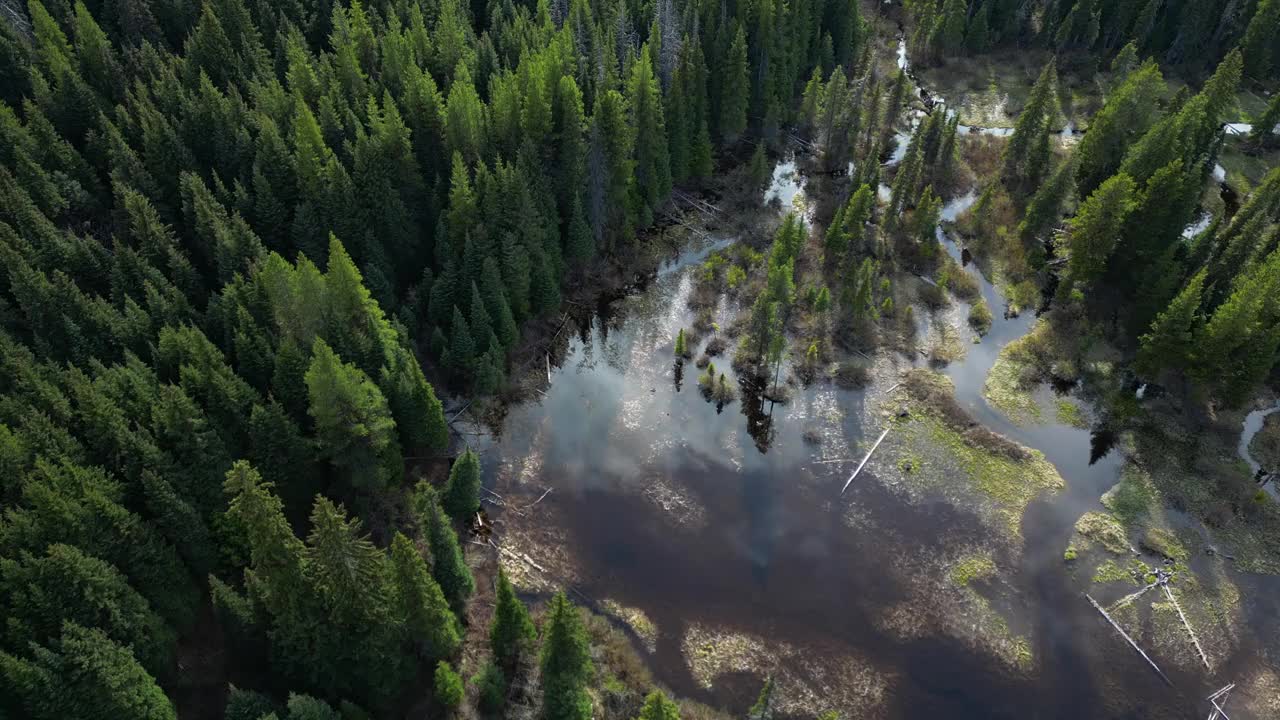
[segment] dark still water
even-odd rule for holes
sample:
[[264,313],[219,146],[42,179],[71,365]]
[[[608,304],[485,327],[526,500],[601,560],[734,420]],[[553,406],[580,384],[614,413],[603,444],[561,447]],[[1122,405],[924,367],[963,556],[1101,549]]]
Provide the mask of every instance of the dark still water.
[[[1091,609],[1068,574],[1062,558],[1075,522],[1117,480],[1122,459],[1116,451],[1091,464],[1092,433],[1052,422],[1026,427],[1015,425],[981,399],[982,384],[1001,347],[1029,331],[1035,317],[1002,318],[1003,299],[984,278],[981,286],[995,317],[991,334],[946,371],[957,385],[957,398],[979,422],[1045,454],[1066,480],[1066,490],[1034,501],[1023,516],[1021,539],[1002,540],[977,505],[948,491],[922,492],[899,483],[896,460],[904,450],[879,451],[843,497],[839,488],[888,421],[883,401],[911,360],[882,356],[870,388],[850,392],[821,381],[773,407],[739,399],[721,408],[701,397],[694,364],[673,362],[673,340],[695,320],[687,304],[698,262],[732,239],[708,240],[672,259],[632,295],[603,303],[578,321],[575,335],[553,365],[547,394],[510,410],[497,437],[482,438],[487,488],[528,505],[549,487],[554,491],[520,519],[497,510],[499,540],[540,560],[558,555],[561,577],[594,605],[609,602],[644,613],[653,637],[636,640],[659,680],[675,692],[743,713],[767,674],[778,678],[781,715],[816,714],[833,708],[847,718],[1203,718],[1201,698],[1224,683],[1221,676],[1185,676],[1166,668],[1176,687],[1167,688]],[[998,573],[968,590],[950,580],[955,561],[977,550],[994,558]],[[793,165],[781,167],[770,192],[785,204],[804,202]],[[554,524],[543,547],[503,529]],[[734,301],[722,298],[715,319],[725,328],[733,317]],[[713,361],[736,387],[729,359],[731,350]],[[959,260],[959,249],[943,234],[940,239]]]

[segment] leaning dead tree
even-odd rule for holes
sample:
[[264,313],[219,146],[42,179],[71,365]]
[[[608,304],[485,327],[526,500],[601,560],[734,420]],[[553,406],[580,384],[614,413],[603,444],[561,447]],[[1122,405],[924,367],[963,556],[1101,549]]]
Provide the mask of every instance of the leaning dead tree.
[[1087,594],[1085,596],[1093,606],[1129,644],[1155,671],[1166,684],[1172,688],[1173,684],[1160,668],[1156,664],[1107,612],[1094,598]]

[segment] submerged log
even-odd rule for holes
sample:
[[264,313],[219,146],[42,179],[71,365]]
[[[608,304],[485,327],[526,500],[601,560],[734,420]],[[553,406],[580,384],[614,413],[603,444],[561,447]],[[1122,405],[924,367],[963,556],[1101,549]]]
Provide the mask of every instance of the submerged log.
[[1179,604],[1169,588],[1166,582],[1162,586],[1168,598],[1172,602],[1180,617],[1182,622],[1188,633],[1204,664],[1207,669],[1212,669],[1206,655]]
[[1111,625],[1155,671],[1166,684],[1172,687],[1172,682],[1154,662],[1120,626],[1090,595],[1086,594],[1085,596],[1093,606]]

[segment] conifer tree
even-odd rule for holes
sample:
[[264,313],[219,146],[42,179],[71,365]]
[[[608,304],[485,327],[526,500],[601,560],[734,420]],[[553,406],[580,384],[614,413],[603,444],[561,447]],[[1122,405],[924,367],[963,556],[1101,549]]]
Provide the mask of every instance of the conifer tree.
[[461,644],[461,631],[457,619],[451,611],[439,585],[431,575],[421,554],[408,538],[397,532],[391,544],[390,555],[392,578],[398,610],[420,654],[428,658],[444,658],[453,656]]
[[463,558],[456,535],[440,505],[436,491],[425,481],[420,481],[414,491],[414,510],[427,538],[433,560],[432,573],[453,610],[460,613],[465,607],[466,600],[474,590],[474,580]]
[[309,397],[309,414],[313,419],[326,459],[341,472],[353,488],[378,489],[400,479],[401,458],[395,423],[383,394],[358,367],[343,362],[322,339],[317,337],[314,344],[312,361],[305,378]]
[[1128,148],[1149,129],[1156,118],[1156,102],[1165,85],[1157,64],[1150,62],[1128,76],[1119,87],[1109,94],[1103,108],[1094,116],[1075,154],[1078,159],[1077,184],[1082,195],[1087,196],[1118,169]]
[[1245,70],[1250,77],[1261,79],[1267,77],[1276,62],[1276,35],[1280,30],[1280,0],[1259,0],[1253,15],[1241,40],[1240,46],[1244,56]]
[[938,32],[938,43],[939,49],[948,54],[954,54],[962,50],[965,38],[968,8],[964,0],[945,0]]
[[1070,254],[1067,276],[1061,287],[1061,292],[1084,288],[1075,286],[1089,286],[1099,279],[1106,268],[1106,262],[1114,250],[1124,224],[1135,205],[1134,196],[1136,189],[1133,179],[1122,173],[1108,180],[1084,201],[1069,227],[1069,244]]
[[1070,159],[1062,162],[1045,183],[1039,187],[1028,203],[1026,211],[1018,229],[1019,236],[1026,242],[1040,237],[1057,221],[1063,204],[1073,191],[1076,172],[1075,155]]
[[628,87],[628,99],[635,130],[635,184],[637,216],[642,225],[649,226],[659,205],[665,200],[671,189],[670,157],[667,148],[667,134],[658,83],[649,60],[649,53],[642,50],[638,61],[633,65],[631,78]]
[[468,521],[479,506],[479,496],[481,481],[480,468],[478,456],[468,448],[458,458],[451,467],[447,485],[442,498],[442,503],[445,509],[454,520],[462,522]]
[[496,591],[495,608],[490,630],[490,645],[495,659],[500,666],[508,669],[513,668],[518,657],[536,638],[536,632],[527,609],[517,596],[505,572],[500,566]]
[[541,679],[543,694],[544,717],[548,720],[586,720],[591,717],[591,699],[587,692],[587,685],[593,674],[589,645],[578,611],[560,591],[551,601],[541,654]]
[[1051,122],[1057,114],[1057,84],[1056,59],[1051,59],[1040,75],[1010,137],[1004,153],[1002,175],[1006,183],[1019,192],[1023,192],[1038,185],[1048,167],[1049,157],[1048,137]]
[[638,720],[680,720],[679,708],[659,690],[654,690],[647,696],[638,716]]
[[718,104],[720,113],[717,125],[719,135],[725,145],[733,145],[747,127],[747,115],[750,98],[750,79],[748,73],[748,56],[746,36],[741,25],[735,22],[736,27],[726,57],[720,84],[720,95]]
[[63,624],[59,638],[47,646],[33,645],[31,659],[19,658],[0,651],[0,676],[27,715],[36,720],[53,720],[70,717],[126,717],[144,720],[172,720],[177,717],[173,706],[153,677],[140,666],[128,648],[114,642],[101,631],[68,621]]
[[1253,126],[1249,138],[1251,143],[1258,147],[1267,147],[1273,144],[1277,135],[1276,129],[1280,122],[1280,92],[1272,98],[1263,114],[1253,120]]
[[1137,369],[1147,377],[1154,377],[1162,370],[1172,368],[1191,369],[1197,348],[1196,339],[1201,323],[1200,308],[1206,271],[1202,270],[1192,278],[1164,312],[1160,313],[1152,325],[1149,332],[1141,336],[1141,343],[1137,358]]

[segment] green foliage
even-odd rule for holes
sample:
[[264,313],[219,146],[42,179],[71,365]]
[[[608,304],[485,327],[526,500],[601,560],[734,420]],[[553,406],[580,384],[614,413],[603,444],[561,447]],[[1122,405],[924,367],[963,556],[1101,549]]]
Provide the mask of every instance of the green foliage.
[[275,711],[275,705],[269,697],[258,692],[249,690],[243,690],[231,685],[223,716],[224,720],[259,720],[264,716]]
[[505,703],[506,695],[506,682],[502,669],[493,663],[486,663],[478,674],[472,679],[472,683],[478,688],[478,706],[481,711],[488,714],[497,714],[501,712]]
[[462,702],[465,690],[461,677],[453,669],[448,662],[441,660],[437,665],[434,675],[434,684],[435,698],[446,708],[452,709],[458,707]]
[[750,81],[748,73],[748,52],[746,35],[741,24],[736,23],[732,41],[729,46],[722,69],[723,74],[719,84],[719,95],[717,104],[720,109],[717,125],[718,133],[726,145],[733,145],[747,126],[747,117],[750,92]]
[[541,676],[544,716],[548,720],[586,720],[591,717],[591,700],[587,690],[593,671],[588,640],[578,611],[560,591],[553,598],[550,605],[541,654]]
[[1051,59],[1040,75],[1006,145],[1003,157],[1002,178],[1009,187],[1020,193],[1038,186],[1048,168],[1050,157],[1048,138],[1052,125],[1058,114],[1056,59]]
[[749,720],[770,720],[773,716],[773,703],[774,681],[771,675],[766,680],[755,702],[748,712],[748,716]]
[[480,468],[478,456],[468,448],[459,456],[450,469],[447,485],[442,498],[442,503],[447,512],[455,521],[468,522],[479,506],[479,495],[481,483]]
[[353,487],[377,490],[399,480],[401,472],[400,452],[395,423],[382,393],[357,366],[342,362],[323,339],[315,338],[312,361],[305,377],[310,403],[308,412],[313,419],[327,460],[342,472]]
[[518,598],[504,571],[500,567],[497,585],[494,615],[490,629],[490,643],[495,660],[503,666],[509,668],[513,667],[519,655],[536,637],[536,632],[525,606]]
[[[10,623],[0,631],[6,675],[38,691],[50,676],[74,689],[10,715],[167,717],[161,693],[130,676],[82,708],[61,651],[68,619],[109,638],[111,651],[85,657],[133,662],[176,689],[189,679],[171,666],[176,638],[188,631],[207,592],[230,637],[228,666],[270,667],[261,686],[300,689],[335,705],[297,694],[278,717],[332,718],[339,697],[350,695],[383,714],[411,676],[417,658],[448,655],[458,644],[455,611],[462,611],[473,586],[454,533],[433,497],[416,507],[431,561],[389,527],[390,552],[373,547],[332,495],[372,513],[404,475],[402,455],[438,455],[450,440],[435,379],[481,394],[499,392],[523,323],[558,309],[564,283],[599,255],[639,255],[644,230],[677,183],[697,183],[710,175],[717,151],[757,127],[771,134],[787,121],[808,69],[854,68],[868,43],[856,3],[742,5],[674,12],[653,6],[462,3],[309,3],[32,0],[29,37],[0,22],[0,286],[0,363],[6,380],[0,401],[1,604]],[[794,247],[771,268],[776,319],[794,299]],[[833,126],[852,139],[881,116],[858,109]],[[474,505],[470,475],[449,485],[451,511]],[[763,185],[770,167],[761,142],[755,168]],[[745,284],[746,267],[733,267],[728,282]],[[732,391],[719,375],[714,392]]]
[[390,553],[392,580],[399,611],[411,636],[419,645],[420,653],[430,658],[450,657],[455,654],[461,643],[462,631],[456,618],[450,610],[440,586],[432,576],[421,554],[411,541],[398,532],[392,542]]
[[36,720],[52,720],[69,717],[127,717],[145,720],[171,720],[176,718],[175,710],[153,677],[138,664],[128,647],[115,643],[100,630],[87,628],[68,621],[62,626],[59,637],[49,644],[32,646],[30,660],[0,652],[0,676],[27,715]]
[[1109,179],[1087,198],[1070,224],[1069,233],[1070,256],[1068,265],[1067,282],[1063,282],[1063,291],[1070,290],[1073,285],[1087,286],[1097,281],[1106,269],[1106,263],[1115,248],[1118,236],[1129,214],[1134,208],[1135,185],[1133,179],[1122,173]]
[[453,610],[459,613],[465,606],[466,600],[474,590],[474,580],[463,558],[457,537],[446,516],[435,491],[426,481],[420,481],[415,488],[413,500],[414,512],[426,536],[433,561],[432,573]]
[[660,690],[654,690],[647,696],[636,720],[680,720],[679,708]]

